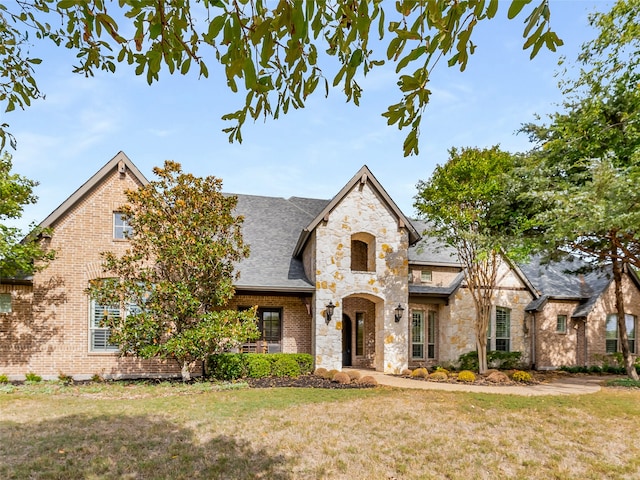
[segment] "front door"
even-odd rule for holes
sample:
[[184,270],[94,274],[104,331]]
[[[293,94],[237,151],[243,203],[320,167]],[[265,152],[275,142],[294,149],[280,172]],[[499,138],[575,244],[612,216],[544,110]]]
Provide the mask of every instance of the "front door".
[[342,363],[343,367],[352,366],[351,354],[352,334],[352,323],[350,317],[343,313],[342,326]]

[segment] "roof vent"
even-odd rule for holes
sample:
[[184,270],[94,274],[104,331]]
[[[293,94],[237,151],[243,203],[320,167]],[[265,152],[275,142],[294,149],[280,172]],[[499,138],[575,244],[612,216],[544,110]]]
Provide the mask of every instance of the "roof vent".
[[126,172],[126,165],[124,161],[122,160],[121,159],[118,163],[118,172],[122,175],[124,175]]

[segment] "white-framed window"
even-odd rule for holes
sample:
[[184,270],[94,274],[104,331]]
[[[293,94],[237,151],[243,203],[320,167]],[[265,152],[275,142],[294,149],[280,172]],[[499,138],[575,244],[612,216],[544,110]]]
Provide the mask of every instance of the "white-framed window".
[[129,224],[125,216],[122,212],[113,212],[113,239],[126,239],[130,237],[132,233],[132,228]]
[[90,336],[90,352],[114,352],[118,351],[118,346],[110,343],[110,328],[105,325],[106,320],[121,317],[121,312],[119,307],[101,305],[91,298],[90,305],[90,324],[89,328]]
[[432,271],[428,270],[422,270],[421,273],[421,283],[431,283],[432,281]]
[[425,337],[424,311],[420,310],[414,310],[412,313],[411,345],[411,355],[412,359],[424,359]]
[[[605,330],[606,353],[614,353],[619,351],[619,343],[618,345],[619,336],[617,318],[617,314],[609,314],[607,316]],[[625,321],[627,332],[629,349],[631,353],[635,353],[636,327],[635,328],[636,320],[635,315],[625,314]]]
[[11,293],[0,293],[0,313],[11,313],[12,311],[12,300]]
[[436,357],[436,311],[428,311],[427,328],[427,359],[435,359]]
[[557,315],[556,322],[556,332],[559,333],[566,333],[567,331],[567,315],[561,314]]
[[489,324],[489,327],[487,333],[487,349],[492,350],[510,352],[510,315],[511,311],[509,308],[497,306],[495,309],[495,313]]

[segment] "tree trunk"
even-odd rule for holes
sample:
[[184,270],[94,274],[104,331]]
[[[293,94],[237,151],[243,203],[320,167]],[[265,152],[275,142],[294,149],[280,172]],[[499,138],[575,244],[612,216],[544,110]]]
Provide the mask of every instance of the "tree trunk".
[[618,330],[618,338],[620,343],[620,347],[626,372],[629,377],[634,380],[640,380],[629,348],[628,339],[628,333],[626,327],[626,323],[622,285],[622,267],[617,256],[617,249],[615,245],[612,248],[612,268],[614,280]]
[[487,354],[487,332],[490,319],[491,309],[491,303],[486,303],[488,299],[484,298],[482,304],[477,304],[476,307],[477,316],[476,323],[476,345],[478,357],[478,364],[479,374],[484,374],[488,371]]

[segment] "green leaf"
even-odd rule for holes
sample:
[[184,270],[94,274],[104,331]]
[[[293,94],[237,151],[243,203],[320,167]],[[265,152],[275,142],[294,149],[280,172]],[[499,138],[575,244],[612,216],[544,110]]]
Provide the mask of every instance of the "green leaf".
[[512,0],[512,2],[509,8],[508,13],[507,15],[509,19],[513,19],[514,18],[520,13],[524,6],[531,2],[531,0]]

